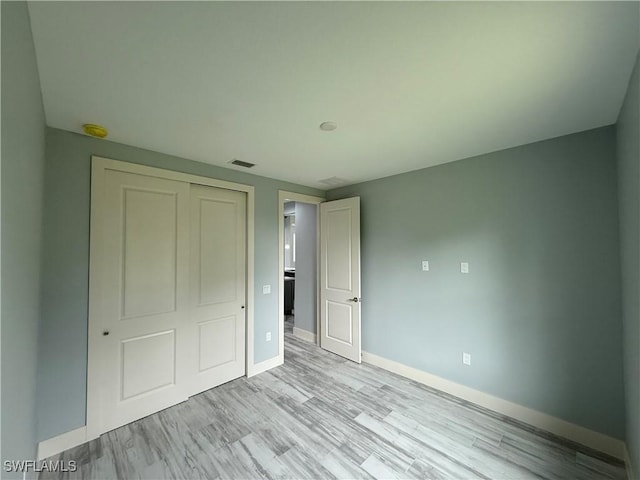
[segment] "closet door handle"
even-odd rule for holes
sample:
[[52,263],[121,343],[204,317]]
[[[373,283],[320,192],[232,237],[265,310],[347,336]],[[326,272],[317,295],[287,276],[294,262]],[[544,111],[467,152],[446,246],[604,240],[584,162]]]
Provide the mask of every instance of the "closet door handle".
[[360,298],[356,297],[351,298],[353,299],[349,299],[349,301],[356,303],[360,302]]

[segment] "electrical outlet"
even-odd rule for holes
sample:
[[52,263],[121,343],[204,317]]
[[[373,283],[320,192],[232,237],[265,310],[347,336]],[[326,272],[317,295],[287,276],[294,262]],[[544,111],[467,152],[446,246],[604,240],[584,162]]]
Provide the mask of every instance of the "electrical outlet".
[[427,260],[423,260],[422,263],[422,271],[429,271],[429,262]]
[[272,336],[271,332],[266,332],[266,334],[265,338],[267,342],[271,341],[272,337]]
[[463,353],[463,357],[462,361],[464,365],[470,366],[471,364],[471,354],[464,352]]
[[271,292],[271,285],[263,285],[262,290],[263,288],[263,294],[270,294]]
[[461,273],[466,274],[470,273],[469,272],[469,263],[467,262],[461,262],[460,265],[460,269]]

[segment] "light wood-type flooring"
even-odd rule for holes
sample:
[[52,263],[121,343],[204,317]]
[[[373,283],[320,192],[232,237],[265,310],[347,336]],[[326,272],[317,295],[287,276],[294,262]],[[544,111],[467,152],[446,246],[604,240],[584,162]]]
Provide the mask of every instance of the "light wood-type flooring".
[[625,479],[624,465],[620,462],[375,367],[352,363],[293,336],[289,325],[286,335],[285,365],[248,379],[241,378],[193,397],[185,402],[105,434],[98,439],[55,456],[49,460],[77,460],[78,472],[64,474],[42,473],[39,478],[194,479],[198,478],[225,479],[367,479],[371,478],[492,479],[540,478],[545,479]]

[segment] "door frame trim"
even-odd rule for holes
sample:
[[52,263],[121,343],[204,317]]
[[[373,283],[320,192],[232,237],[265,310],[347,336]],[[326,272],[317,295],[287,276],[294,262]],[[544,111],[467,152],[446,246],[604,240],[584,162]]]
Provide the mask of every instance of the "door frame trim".
[[[327,198],[280,190],[278,192],[278,296],[279,311],[278,316],[279,320],[278,353],[278,365],[284,364],[284,203],[291,201],[317,205],[326,201]],[[319,289],[320,285],[319,278],[320,270],[317,268],[317,287],[316,296],[317,300],[316,319],[316,332],[319,332],[320,325],[319,306]],[[319,229],[320,221],[319,208],[318,206],[316,245],[317,263],[318,267],[320,263],[319,256]],[[318,340],[320,336],[316,334]]]
[[255,234],[254,230],[255,220],[255,186],[231,182],[208,177],[190,174],[101,157],[93,155],[91,159],[91,182],[89,284],[88,335],[86,414],[86,441],[91,440],[100,436],[100,404],[99,377],[90,373],[96,370],[102,359],[96,358],[96,350],[90,348],[92,343],[91,318],[99,318],[100,312],[99,303],[100,289],[98,271],[100,260],[97,254],[100,250],[98,247],[101,236],[93,221],[104,202],[104,178],[106,170],[112,170],[189,183],[243,192],[247,194],[246,215],[246,240],[247,244],[246,259],[246,367],[245,376],[249,377],[255,374],[256,368],[254,361],[254,276]]

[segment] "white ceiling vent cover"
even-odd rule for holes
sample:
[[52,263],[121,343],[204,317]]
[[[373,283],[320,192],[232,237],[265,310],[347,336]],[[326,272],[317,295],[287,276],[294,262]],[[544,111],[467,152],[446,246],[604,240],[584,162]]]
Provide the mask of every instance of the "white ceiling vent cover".
[[350,182],[348,180],[344,179],[335,176],[333,177],[328,178],[321,180],[319,180],[320,183],[333,187],[344,185]]
[[255,166],[255,164],[236,159],[231,160],[229,163],[234,165],[243,167],[247,168],[251,168]]

